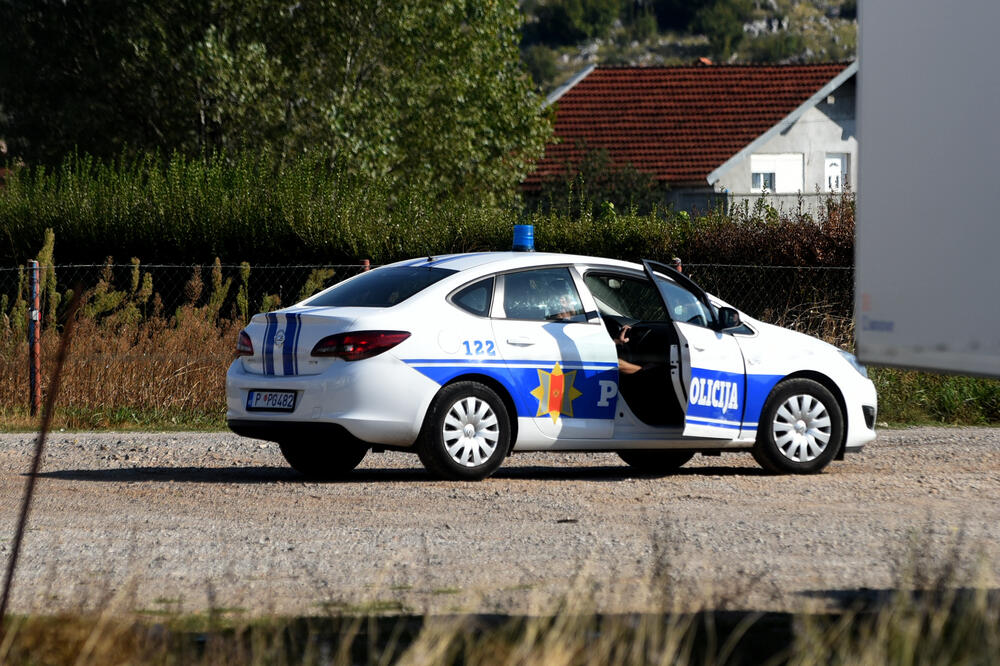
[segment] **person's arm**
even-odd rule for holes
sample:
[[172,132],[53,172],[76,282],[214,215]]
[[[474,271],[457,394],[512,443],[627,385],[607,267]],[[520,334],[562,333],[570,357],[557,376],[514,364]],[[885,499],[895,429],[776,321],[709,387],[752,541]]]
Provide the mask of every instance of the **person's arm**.
[[635,373],[642,369],[642,367],[638,365],[632,363],[619,358],[618,361],[618,366],[620,374],[630,375]]
[[614,340],[619,355],[618,362],[618,367],[621,374],[631,375],[642,369],[640,366],[620,358],[625,346],[629,341],[628,333],[632,326],[624,324],[619,331],[618,335]]

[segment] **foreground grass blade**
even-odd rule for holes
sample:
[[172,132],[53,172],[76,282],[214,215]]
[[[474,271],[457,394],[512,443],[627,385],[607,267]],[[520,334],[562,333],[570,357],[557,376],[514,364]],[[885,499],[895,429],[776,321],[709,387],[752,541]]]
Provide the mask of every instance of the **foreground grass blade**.
[[67,314],[67,319],[57,357],[56,362],[44,408],[41,426],[36,441],[35,453],[29,474],[21,506],[20,513],[4,583],[2,600],[0,598],[0,636],[3,635],[4,621],[7,615],[7,610],[21,545],[26,527],[35,485],[43,454],[45,440],[51,424],[54,407],[57,398],[62,370],[72,337],[74,324],[82,290],[77,284]]

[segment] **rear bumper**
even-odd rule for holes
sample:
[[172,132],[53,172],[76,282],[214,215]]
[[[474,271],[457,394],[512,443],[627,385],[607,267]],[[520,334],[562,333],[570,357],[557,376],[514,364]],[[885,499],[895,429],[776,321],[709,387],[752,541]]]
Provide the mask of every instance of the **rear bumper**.
[[[227,422],[235,433],[272,442],[300,436],[326,436],[345,430],[358,440],[374,444],[403,447],[411,446],[417,438],[428,405],[440,387],[434,382],[387,353],[363,361],[334,363],[320,374],[292,376],[263,375],[247,372],[239,358],[234,361],[227,374]],[[271,390],[290,391],[296,394],[295,408],[289,412],[266,412],[246,409],[249,390]]]
[[250,438],[276,442],[294,442],[306,440],[313,441],[318,444],[325,443],[342,442],[346,440],[364,443],[354,436],[341,425],[332,423],[284,421],[279,422],[242,419],[228,419],[227,424],[231,431],[241,436]]

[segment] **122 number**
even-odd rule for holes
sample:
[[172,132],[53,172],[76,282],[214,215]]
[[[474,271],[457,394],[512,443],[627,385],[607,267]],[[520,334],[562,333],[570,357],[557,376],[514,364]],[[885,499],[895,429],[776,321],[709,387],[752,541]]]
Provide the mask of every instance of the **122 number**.
[[485,341],[477,340],[469,340],[462,343],[465,347],[466,355],[482,355],[495,356],[496,354],[494,342],[490,340]]

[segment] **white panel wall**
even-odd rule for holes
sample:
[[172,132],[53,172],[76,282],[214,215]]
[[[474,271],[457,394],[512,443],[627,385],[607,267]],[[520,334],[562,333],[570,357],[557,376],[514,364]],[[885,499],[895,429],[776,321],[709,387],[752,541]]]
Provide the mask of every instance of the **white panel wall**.
[[786,153],[782,154],[751,154],[751,173],[775,173],[775,182],[773,193],[795,193],[803,191],[804,162],[802,153]]
[[860,61],[858,104],[859,158],[856,311],[858,354],[864,362],[1000,376],[1000,169],[996,166],[1000,148],[1000,79],[996,35],[1000,20],[999,0],[873,0],[860,3]]

